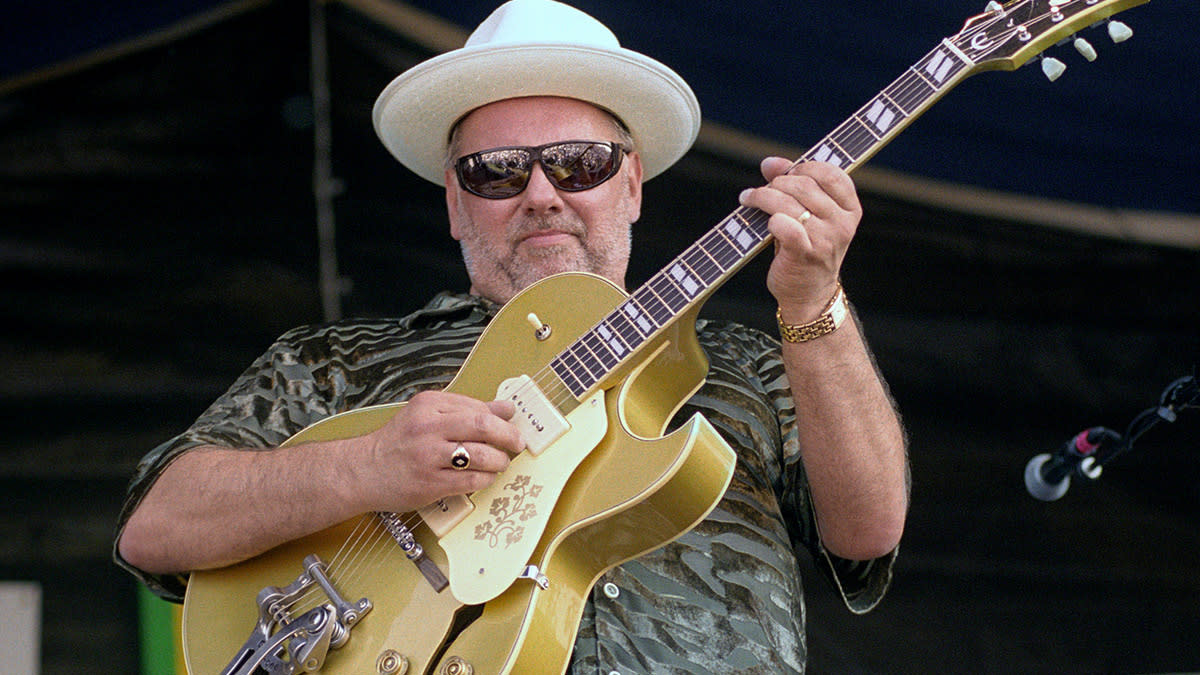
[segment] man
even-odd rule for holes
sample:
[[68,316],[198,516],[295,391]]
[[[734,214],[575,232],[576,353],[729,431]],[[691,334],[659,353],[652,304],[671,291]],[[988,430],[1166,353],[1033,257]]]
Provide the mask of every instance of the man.
[[[460,243],[471,283],[470,295],[440,294],[426,308],[398,321],[360,321],[297,329],[280,338],[187,432],[151,452],[138,467],[116,543],[116,558],[167,598],[179,599],[189,571],[224,566],[370,511],[409,512],[447,496],[474,492],[491,484],[526,444],[509,402],[480,400],[442,391],[497,308],[538,279],[563,271],[588,271],[624,288],[632,223],[640,217],[641,182],[666,169],[688,149],[698,131],[699,109],[688,85],[662,64],[620,47],[611,32],[587,15],[549,0],[513,0],[495,11],[472,35],[465,47],[420,64],[392,81],[375,106],[375,128],[390,151],[418,174],[445,185],[451,235]],[[795,556],[800,547],[810,550],[855,612],[873,608],[887,587],[908,504],[904,432],[841,291],[838,271],[862,213],[850,178],[832,165],[770,158],[762,163],[767,185],[741,193],[741,204],[765,211],[777,246],[766,284],[778,303],[783,344],[737,325],[700,322],[700,342],[712,362],[707,383],[676,417],[702,411],[739,454],[732,484],[709,518],[671,544],[610,571],[597,583],[584,614],[571,663],[574,672],[801,672],[804,666],[803,603]],[[399,400],[409,401],[379,430],[349,439],[276,447],[305,426],[339,411]]]

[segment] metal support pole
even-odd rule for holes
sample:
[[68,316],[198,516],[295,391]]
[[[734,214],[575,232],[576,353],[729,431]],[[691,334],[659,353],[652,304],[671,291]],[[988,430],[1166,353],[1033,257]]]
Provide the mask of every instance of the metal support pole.
[[312,103],[314,155],[313,160],[313,191],[315,199],[318,241],[319,282],[324,320],[329,321],[341,319],[341,299],[344,289],[344,282],[339,276],[336,246],[336,230],[333,200],[341,191],[342,185],[332,174],[332,143],[325,7],[323,0],[310,0],[310,82]]

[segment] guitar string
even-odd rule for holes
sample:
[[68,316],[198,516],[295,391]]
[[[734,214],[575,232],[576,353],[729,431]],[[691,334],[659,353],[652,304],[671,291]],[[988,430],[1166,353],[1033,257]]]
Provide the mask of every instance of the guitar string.
[[[339,566],[339,578],[345,579],[346,585],[356,587],[358,579],[380,565],[381,559],[385,557],[389,549],[385,542],[394,543],[394,539],[387,530],[386,525],[378,515],[371,514],[372,527],[366,537],[366,543],[355,547],[351,549],[352,555]],[[354,602],[354,598],[349,598],[348,602]]]
[[[339,583],[335,584],[335,588],[346,585],[347,580],[340,572],[340,567],[348,551],[353,552],[357,547],[356,542],[361,542],[364,535],[372,529],[371,520],[378,520],[371,514],[364,514],[359,519],[352,531],[344,541],[338,551],[326,564],[326,576],[332,580],[337,578]],[[306,611],[312,608],[304,604],[315,600],[314,607],[323,604],[320,597],[324,592],[319,585],[313,584],[294,600],[288,607],[298,611],[302,609]]]
[[[381,543],[392,540],[382,519],[373,513],[362,515],[352,532],[343,543],[339,551],[326,566],[326,575],[338,590],[352,588],[365,571],[378,564],[379,558],[387,552],[386,547],[380,547]],[[301,607],[303,603],[315,600],[314,607],[324,603],[321,597],[325,591],[317,585],[310,587],[287,607],[292,608]],[[347,598],[348,602],[354,603],[354,598]]]
[[[313,586],[309,585],[297,596],[280,608],[286,612],[294,619],[295,614],[301,614],[313,608],[307,604],[314,596]],[[361,516],[355,530],[361,527],[362,517]],[[342,545],[341,549],[344,550],[347,542],[351,539],[348,538]],[[312,579],[310,578],[308,583],[312,584]],[[318,601],[316,605],[321,604]]]
[[[350,555],[348,569],[342,569],[348,565],[346,560],[340,559],[330,562],[326,568],[326,576],[334,586],[341,593],[347,589],[356,587],[356,582],[358,578],[357,567],[354,563],[362,558],[364,549],[368,551],[380,538],[377,530],[373,535],[368,535],[373,528],[369,525],[365,527],[357,528],[354,538],[359,541],[347,549]],[[318,605],[323,603],[321,596],[325,591],[318,585],[314,585],[305,596],[306,601],[315,597]],[[378,520],[371,514],[366,514],[360,523]],[[367,547],[361,544],[364,535],[369,537]],[[353,603],[355,598],[343,596],[349,602]]]

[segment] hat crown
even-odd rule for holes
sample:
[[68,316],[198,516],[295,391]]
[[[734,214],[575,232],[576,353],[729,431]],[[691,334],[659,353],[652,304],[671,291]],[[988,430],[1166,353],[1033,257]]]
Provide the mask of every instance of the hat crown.
[[586,13],[562,3],[551,0],[510,0],[498,8],[474,30],[465,43],[465,47],[474,47],[527,44],[566,43],[618,49],[620,43],[614,33],[601,23]]

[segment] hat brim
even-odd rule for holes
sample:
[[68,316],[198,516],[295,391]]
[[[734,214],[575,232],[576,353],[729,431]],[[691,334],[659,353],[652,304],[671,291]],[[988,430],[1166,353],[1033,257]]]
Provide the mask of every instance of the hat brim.
[[641,156],[645,180],[662,172],[685,154],[696,138],[700,125],[700,109],[693,93],[681,77],[661,63],[631,50],[553,43],[494,45],[461,48],[426,61],[400,74],[382,91],[373,108],[374,129],[390,153],[418,175],[435,183],[444,184],[444,155],[452,126],[470,111],[494,101],[527,96],[557,96],[582,100],[612,112],[626,124]]

